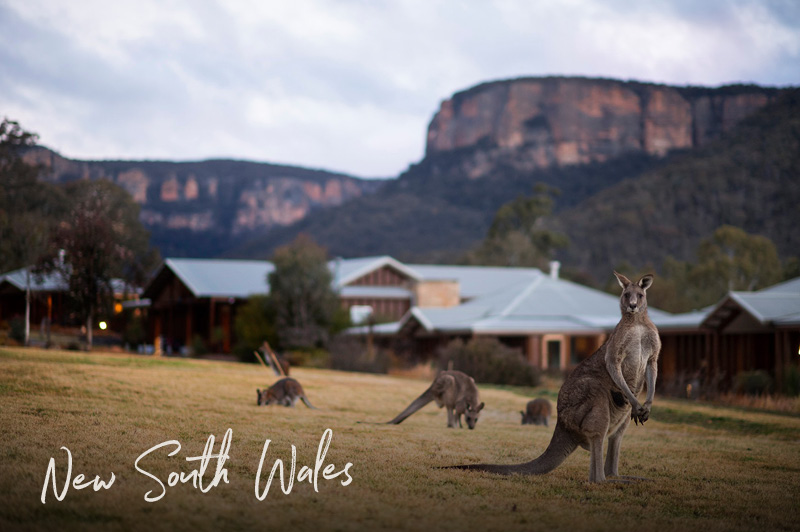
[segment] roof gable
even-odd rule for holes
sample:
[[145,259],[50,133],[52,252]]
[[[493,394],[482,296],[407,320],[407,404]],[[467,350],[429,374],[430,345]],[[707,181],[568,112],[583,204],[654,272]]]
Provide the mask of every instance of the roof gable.
[[393,258],[389,256],[379,256],[375,257],[370,257],[351,259],[336,259],[328,262],[328,265],[334,276],[334,286],[341,287],[347,285],[383,267],[387,267],[397,272],[402,276],[415,281],[421,280],[421,276],[416,271]]
[[159,292],[166,281],[165,272],[172,272],[186,287],[196,297],[209,297],[246,298],[255,294],[264,294],[268,293],[267,276],[274,268],[273,264],[267,261],[254,261],[211,259],[192,259],[170,258],[165,260],[155,277],[149,284],[145,293],[145,297],[154,297]]
[[[38,292],[51,292],[67,290],[67,286],[60,275],[54,271],[48,274],[40,275],[30,273],[30,285],[31,291]],[[0,275],[0,283],[5,283],[17,289],[22,291],[26,290],[27,282],[26,275],[29,270],[28,268],[23,268]]]

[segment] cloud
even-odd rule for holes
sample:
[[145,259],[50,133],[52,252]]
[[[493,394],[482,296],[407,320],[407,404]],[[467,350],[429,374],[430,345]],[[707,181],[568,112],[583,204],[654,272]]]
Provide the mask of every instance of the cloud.
[[562,74],[612,77],[679,84],[716,85],[747,80],[764,84],[797,84],[800,76],[800,9],[792,2],[723,1],[693,2],[685,0],[658,3],[587,0],[536,2],[513,0],[473,3],[439,0],[405,0],[379,3],[356,0],[298,0],[293,2],[135,1],[84,1],[17,0],[0,2],[0,113],[21,121],[25,127],[39,133],[43,143],[75,158],[145,158],[194,159],[225,156],[319,167],[367,176],[393,176],[423,156],[426,127],[441,101],[457,91],[487,80],[532,75]]

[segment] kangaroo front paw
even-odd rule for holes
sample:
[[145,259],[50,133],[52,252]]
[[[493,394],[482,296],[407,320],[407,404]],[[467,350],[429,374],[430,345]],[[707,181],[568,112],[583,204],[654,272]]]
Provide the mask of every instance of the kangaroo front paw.
[[634,421],[637,426],[639,423],[643,424],[649,419],[650,409],[650,405],[646,403],[643,405],[635,405],[632,409],[631,413],[631,417]]

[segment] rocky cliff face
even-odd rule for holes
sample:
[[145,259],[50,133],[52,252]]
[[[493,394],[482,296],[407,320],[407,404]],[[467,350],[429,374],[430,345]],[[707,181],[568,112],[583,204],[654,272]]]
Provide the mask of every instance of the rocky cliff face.
[[[374,182],[354,178],[346,175],[294,167],[240,161],[220,160],[182,163],[151,161],[84,161],[67,159],[46,148],[38,147],[27,152],[24,156],[29,163],[41,165],[43,169],[42,178],[56,183],[79,179],[110,179],[128,191],[141,206],[141,220],[153,236],[154,243],[163,248],[161,253],[200,256],[212,255],[229,249],[231,242],[256,232],[290,224],[305,218],[314,209],[335,206],[375,190],[378,185]],[[216,240],[199,249],[182,249],[181,242],[188,233],[196,237]]]
[[528,78],[483,84],[456,94],[441,104],[428,129],[426,157],[459,151],[472,153],[462,159],[462,170],[469,178],[480,178],[490,173],[496,163],[501,162],[523,171],[559,166],[607,161],[617,156],[634,153],[663,155],[672,150],[701,146],[729,131],[741,120],[774,99],[780,91],[754,86],[732,86],[716,89],[676,87],[601,79],[571,78]]

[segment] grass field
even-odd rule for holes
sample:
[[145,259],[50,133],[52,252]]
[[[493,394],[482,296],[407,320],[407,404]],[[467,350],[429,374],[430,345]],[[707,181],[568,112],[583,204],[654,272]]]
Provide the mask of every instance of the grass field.
[[[651,483],[589,485],[587,452],[579,449],[556,471],[541,477],[501,477],[435,468],[442,465],[478,462],[514,463],[531,459],[547,447],[553,427],[520,426],[519,414],[532,390],[481,387],[486,408],[475,430],[446,429],[446,413],[430,405],[398,426],[356,424],[357,420],[388,421],[428,386],[426,381],[318,370],[292,370],[319,411],[305,408],[257,407],[255,390],[276,380],[260,366],[220,362],[0,348],[0,530],[337,530],[660,530],[800,530],[800,417],[735,409],[656,398],[651,419],[644,427],[631,426],[623,443],[620,473],[650,477]],[[133,468],[138,456],[165,440],[180,440],[183,449],[170,458],[171,447],[157,449],[143,458],[140,466],[166,483],[170,471],[190,472],[198,467],[184,458],[201,455],[209,434],[216,435],[215,454],[228,427],[234,431],[226,467],[229,479],[204,494],[190,483],[169,487],[161,501],[147,503],[144,494],[161,491],[156,482]],[[308,481],[296,482],[290,495],[283,494],[276,479],[264,501],[255,497],[255,479],[265,439],[271,440],[264,462],[261,489],[276,458],[291,462],[291,445],[297,446],[297,470],[306,465],[313,469],[320,439],[328,427],[334,434],[324,462],[339,471],[350,461],[351,485],[319,477],[318,493]],[[109,490],[71,489],[59,503],[49,487],[46,505],[40,500],[50,457],[55,457],[59,491],[63,489],[67,459],[63,445],[73,453],[73,477],[82,472],[87,479],[117,477]],[[217,460],[212,459],[204,480],[213,478]]]

